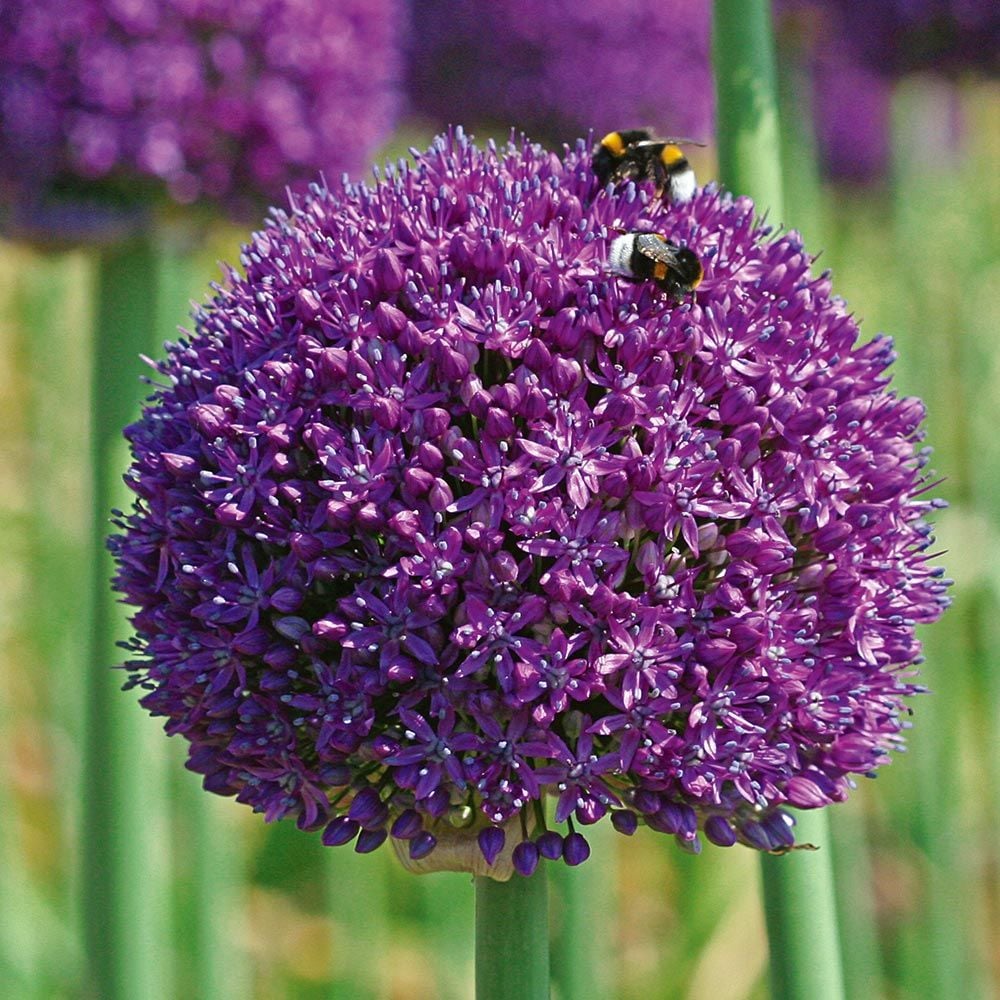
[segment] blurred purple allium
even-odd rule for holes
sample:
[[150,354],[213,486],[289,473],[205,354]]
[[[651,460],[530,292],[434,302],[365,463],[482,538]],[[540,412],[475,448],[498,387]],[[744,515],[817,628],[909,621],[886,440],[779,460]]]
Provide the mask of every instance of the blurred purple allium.
[[441,128],[457,120],[497,123],[504,128],[514,124],[561,141],[595,127],[599,135],[615,129],[649,126],[664,135],[709,141],[712,137],[714,92],[710,62],[710,5],[699,0],[677,0],[668,4],[652,4],[639,0],[539,0],[530,4],[509,0],[476,0],[460,4],[430,0],[413,5],[414,34],[410,52],[410,98],[415,110]]
[[[929,561],[927,450],[919,447],[922,404],[889,391],[890,340],[857,344],[858,327],[793,233],[774,235],[755,222],[753,203],[707,188],[680,207],[655,200],[651,183],[600,191],[591,172],[589,143],[580,142],[562,158],[525,142],[480,152],[458,131],[374,184],[319,189],[273,217],[243,250],[244,278],[233,272],[157,369],[162,385],[128,433],[135,459],[126,479],[139,498],[112,541],[119,590],[136,609],[130,673],[147,709],[191,742],[189,765],[213,792],[235,796],[272,820],[291,814],[329,843],[370,850],[390,836],[426,863],[462,837],[485,865],[506,850],[523,874],[544,858],[579,864],[590,850],[577,829],[607,816],[627,836],[641,822],[698,851],[700,828],[714,844],[780,848],[793,836],[784,806],[817,807],[846,798],[853,774],[869,774],[900,746],[919,648],[913,629],[942,613],[947,583]],[[706,279],[684,302],[608,274],[607,248],[618,230],[658,230],[701,256]],[[540,800],[554,795],[556,830],[547,831]]]
[[[775,3],[779,42],[786,58],[796,58],[807,67],[812,79],[812,108],[823,168],[829,176],[862,182],[884,177],[889,165],[891,92],[899,75],[925,70],[953,79],[977,71],[995,75],[1000,69],[1000,5],[991,0],[779,0]],[[950,124],[939,144],[949,143],[955,125]]]
[[314,178],[321,169],[333,175],[361,168],[393,128],[401,63],[398,35],[403,7],[399,0],[342,0],[334,5],[320,0],[77,0],[10,0],[0,7],[0,190],[6,199],[40,198],[49,189],[91,192],[96,185],[134,196],[136,191],[163,190],[176,202],[216,201],[241,212],[283,196],[286,184]]
[[892,83],[888,78],[850,62],[838,62],[834,57],[814,60],[812,75],[812,98],[820,160],[827,176],[843,180],[865,182],[885,176],[890,163],[890,110]]
[[777,0],[775,8],[781,30],[788,30],[789,25],[820,53],[834,46],[842,58],[854,62],[882,75],[893,76],[915,71],[933,71],[948,74],[960,74],[976,70],[995,75],[1000,69],[1000,7],[993,0],[791,0]]
[[924,70],[954,74],[977,69],[992,74],[1000,72],[1000,6],[993,0],[881,0],[877,4],[864,0],[823,0],[824,16],[830,19],[828,31],[855,54],[859,62],[876,72],[896,74]]

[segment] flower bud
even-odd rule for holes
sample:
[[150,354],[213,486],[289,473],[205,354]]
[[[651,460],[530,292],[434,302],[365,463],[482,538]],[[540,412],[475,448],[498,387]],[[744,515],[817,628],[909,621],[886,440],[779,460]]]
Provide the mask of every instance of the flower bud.
[[706,837],[714,844],[721,847],[729,847],[736,843],[737,837],[736,833],[723,816],[714,815],[705,820],[704,828]]
[[565,863],[569,866],[574,867],[586,861],[590,855],[590,847],[586,839],[579,833],[574,831],[565,838],[563,856]]
[[514,868],[522,876],[529,877],[535,872],[539,859],[539,851],[535,843],[525,839],[514,848],[512,857]]
[[322,837],[323,844],[327,846],[339,846],[344,845],[352,841],[357,837],[361,826],[355,821],[345,816],[340,816],[331,821],[326,827]]
[[539,854],[543,857],[549,860],[558,860],[563,856],[564,840],[562,836],[554,831],[546,831],[537,838],[536,843]]

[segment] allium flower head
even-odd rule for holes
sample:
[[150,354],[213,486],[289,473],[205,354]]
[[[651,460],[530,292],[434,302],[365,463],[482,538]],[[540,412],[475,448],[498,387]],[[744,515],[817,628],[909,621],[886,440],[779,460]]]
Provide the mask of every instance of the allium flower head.
[[[145,689],[143,705],[191,742],[189,765],[213,792],[235,796],[272,820],[290,814],[332,843],[369,851],[390,837],[423,861],[457,837],[490,864],[506,849],[524,874],[545,857],[577,864],[589,854],[582,827],[607,817],[625,835],[642,823],[697,851],[700,829],[715,843],[779,849],[793,838],[782,806],[818,807],[845,797],[853,775],[873,772],[899,744],[918,651],[913,628],[941,613],[946,584],[929,564],[921,403],[888,390],[891,343],[881,337],[859,346],[857,326],[792,232],[775,236],[755,221],[753,203],[707,188],[679,207],[654,198],[652,182],[600,190],[591,171],[591,139],[559,157],[525,141],[479,151],[459,130],[373,184],[319,189],[273,217],[243,250],[244,277],[233,272],[157,369],[164,383],[128,434],[135,459],[127,478],[138,499],[113,541],[119,589],[136,608],[131,681]],[[694,295],[678,302],[649,282],[630,282],[608,272],[607,249],[619,230],[656,230],[699,254],[706,276]],[[554,796],[556,829],[546,830],[541,801]]]
[[154,185],[182,204],[203,199],[239,208],[281,197],[288,182],[313,178],[318,171],[358,170],[390,130],[397,101],[395,82],[399,72],[396,31],[402,17],[398,0],[243,0],[171,0],[167,3],[150,0],[9,0],[0,9],[0,170],[7,197],[24,198],[44,187],[87,189],[99,184],[129,191],[139,184]]
[[459,5],[441,0],[422,0],[414,9],[416,43],[410,49],[410,95],[415,109],[443,126],[460,118],[496,122],[507,128],[513,123],[562,140],[598,123],[600,132],[646,125],[669,136],[686,136],[705,141],[711,139],[713,86],[709,57],[710,5],[699,0],[676,0],[668,4],[651,4],[642,0],[537,0],[529,5],[515,0],[474,0]]

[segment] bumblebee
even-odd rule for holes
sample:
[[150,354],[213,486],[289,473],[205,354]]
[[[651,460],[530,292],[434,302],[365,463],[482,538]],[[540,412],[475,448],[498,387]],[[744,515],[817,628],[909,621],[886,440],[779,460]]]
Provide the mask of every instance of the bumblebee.
[[632,232],[618,236],[612,241],[608,255],[609,269],[615,274],[636,281],[653,281],[664,291],[671,295],[679,295],[693,291],[700,283],[703,277],[703,268],[697,256],[689,249],[681,246],[656,233]]
[[646,129],[610,132],[593,148],[592,167],[603,188],[611,178],[622,179],[628,174],[625,168],[629,165],[626,156],[628,150],[637,143],[651,140],[651,135]]
[[689,140],[654,139],[647,130],[639,129],[608,133],[594,148],[592,162],[593,169],[602,187],[610,181],[617,183],[629,180],[652,180],[656,182],[658,195],[667,194],[672,202],[683,203],[692,199],[696,186],[694,171],[679,144]]

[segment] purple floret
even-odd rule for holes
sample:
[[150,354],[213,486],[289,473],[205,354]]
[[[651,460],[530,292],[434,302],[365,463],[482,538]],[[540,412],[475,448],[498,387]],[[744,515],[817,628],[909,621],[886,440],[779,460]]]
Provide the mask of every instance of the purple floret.
[[714,92],[710,62],[710,5],[700,0],[681,0],[653,5],[643,0],[573,0],[537,0],[531,4],[510,0],[481,0],[458,4],[440,0],[421,0],[413,6],[414,34],[410,49],[410,98],[415,110],[441,128],[459,119],[513,125],[562,140],[595,127],[599,136],[616,129],[650,126],[670,136],[708,141],[712,138]]
[[[215,793],[234,795],[270,820],[293,814],[307,830],[328,823],[323,841],[371,849],[387,829],[433,854],[435,833],[464,824],[491,865],[507,841],[544,835],[542,798],[554,796],[557,822],[590,824],[610,815],[626,835],[640,822],[697,852],[700,838],[773,850],[792,836],[782,807],[816,808],[847,797],[853,775],[873,772],[900,746],[919,653],[914,628],[940,616],[948,584],[930,563],[928,451],[920,447],[923,406],[888,389],[893,347],[883,336],[859,345],[857,324],[793,234],[763,229],[749,200],[706,188],[682,206],[656,200],[652,184],[599,190],[584,141],[561,157],[524,141],[480,151],[458,130],[374,184],[319,188],[270,220],[243,250],[245,277],[233,272],[157,368],[163,385],[127,433],[135,458],[126,479],[138,498],[112,541],[120,593],[136,609],[129,675],[147,709],[191,742],[189,764]],[[607,271],[607,249],[619,230],[656,230],[699,255],[706,274],[696,293],[675,301],[651,282],[628,282]],[[537,849],[515,854],[517,871],[533,871]],[[564,851],[571,864],[587,853],[572,835]]]
[[243,0],[188,0],[120,2],[113,0],[10,0],[0,10],[0,181],[8,197],[28,198],[49,187],[91,190],[96,185],[132,192],[138,186],[164,192],[175,201],[223,203],[236,212],[282,197],[287,184],[310,180],[321,170],[333,175],[362,168],[392,129],[398,101],[399,45],[402,5],[396,0]]

